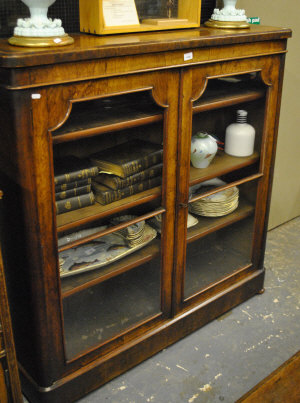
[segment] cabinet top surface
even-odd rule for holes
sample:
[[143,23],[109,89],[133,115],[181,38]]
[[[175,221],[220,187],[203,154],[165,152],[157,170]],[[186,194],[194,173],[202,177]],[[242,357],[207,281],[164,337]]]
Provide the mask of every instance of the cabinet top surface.
[[132,55],[176,50],[197,48],[254,42],[269,41],[289,38],[291,35],[291,30],[287,28],[280,28],[256,25],[252,25],[250,29],[232,30],[215,29],[203,27],[196,29],[180,30],[155,33],[144,33],[120,35],[101,36],[82,34],[70,34],[75,40],[74,44],[68,46],[47,48],[30,48],[11,46],[5,38],[0,39],[0,66],[10,68],[62,63],[67,62],[74,62],[82,60],[99,59],[110,57]]

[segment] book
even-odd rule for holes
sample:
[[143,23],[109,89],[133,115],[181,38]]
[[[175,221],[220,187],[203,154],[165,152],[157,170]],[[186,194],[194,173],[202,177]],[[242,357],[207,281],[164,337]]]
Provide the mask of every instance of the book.
[[102,184],[114,190],[123,189],[129,186],[145,181],[146,179],[155,177],[161,175],[163,166],[162,162],[161,164],[153,165],[153,166],[144,170],[140,172],[124,178],[111,174],[101,173],[93,179],[98,183]]
[[127,197],[141,192],[148,189],[161,185],[161,177],[150,178],[144,181],[127,187],[123,189],[115,190],[109,188],[103,185],[93,181],[92,185],[95,196],[96,201],[101,204],[105,205],[122,199]]
[[61,200],[89,193],[91,192],[91,184],[84,186],[66,190],[66,191],[59,192],[55,193],[55,199],[57,200]]
[[65,191],[70,189],[74,189],[80,187],[86,186],[92,183],[92,177],[88,178],[72,182],[59,184],[55,186],[55,193],[57,193]]
[[72,156],[67,156],[63,159],[56,160],[54,163],[54,181],[55,185],[63,184],[73,182],[84,179],[94,177],[98,175],[98,170],[97,166],[91,164],[91,162],[87,159],[83,159],[70,155]]
[[62,200],[56,201],[56,213],[57,215],[74,210],[92,205],[95,203],[95,198],[93,192],[90,192],[90,193],[74,197],[69,198]]
[[163,153],[162,145],[137,139],[136,139],[99,152],[91,155],[90,157],[92,164],[97,165],[99,169],[99,173],[107,173],[116,175],[123,178],[127,177],[144,170],[153,165],[155,165],[161,162]]

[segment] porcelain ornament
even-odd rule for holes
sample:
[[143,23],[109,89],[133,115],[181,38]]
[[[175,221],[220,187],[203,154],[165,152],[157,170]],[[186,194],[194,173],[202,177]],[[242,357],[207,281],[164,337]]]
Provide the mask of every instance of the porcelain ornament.
[[191,145],[191,161],[192,165],[196,168],[206,168],[214,158],[216,154],[218,149],[217,142],[212,136],[206,133],[200,132],[192,136]]
[[17,25],[14,30],[14,36],[31,37],[42,37],[61,36],[66,35],[60,19],[51,19],[47,17],[48,7],[52,5],[56,0],[21,0],[29,7],[31,18],[21,18],[17,20]]
[[222,9],[214,9],[214,11],[211,17],[211,20],[220,21],[247,21],[247,18],[245,14],[245,10],[241,9],[236,9],[235,7],[237,0],[224,0],[224,8]]

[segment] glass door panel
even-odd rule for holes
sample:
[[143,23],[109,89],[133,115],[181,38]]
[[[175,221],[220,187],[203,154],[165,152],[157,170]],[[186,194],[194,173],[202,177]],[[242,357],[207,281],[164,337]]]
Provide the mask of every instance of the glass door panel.
[[[199,292],[207,287],[224,279],[238,270],[248,267],[252,262],[252,245],[254,226],[254,217],[256,194],[256,181],[250,181],[239,186],[230,187],[193,202],[197,196],[193,198],[189,204],[189,216],[190,226],[187,233],[187,240],[186,263],[184,297],[186,299]],[[239,191],[234,197],[236,202],[227,202],[223,196],[230,195],[235,190]]]
[[[262,82],[258,72],[209,79],[205,90],[198,100],[193,103],[192,110],[192,136],[198,134],[202,137],[209,135],[214,138],[218,146],[217,154],[211,160],[211,155],[207,155],[209,164],[201,164],[202,168],[196,167],[192,157],[190,167],[187,230],[184,279],[184,288],[181,294],[185,301],[224,281],[228,282],[230,277],[239,271],[248,270],[252,264],[252,250],[257,190],[257,183],[263,175],[261,171],[261,146],[263,141],[266,88]],[[235,122],[237,111],[242,109],[248,111],[248,121],[255,129],[255,141],[253,154],[239,157],[229,155],[224,152],[225,135],[228,125]],[[191,153],[196,152],[194,139],[191,144]]]
[[184,299],[188,298],[209,286],[228,276],[238,269],[251,264],[252,241],[253,231],[253,216],[212,233],[194,242],[188,243],[187,248],[186,271],[185,280]]
[[161,287],[160,280],[161,276],[160,261],[160,255],[158,252],[156,258],[120,275],[107,280],[64,299],[63,304],[66,347],[66,354],[68,359],[75,357],[75,356],[107,341],[159,314],[161,310],[160,291]]
[[[252,73],[229,77],[209,79],[205,90],[200,98],[193,103],[192,112],[192,137],[200,132],[208,134],[216,139],[218,146],[218,151],[209,164],[204,168],[197,168],[191,163],[190,169],[188,214],[183,298],[186,300],[201,293],[206,289],[215,286],[241,270],[248,269],[252,264],[252,248],[257,190],[257,184],[262,175],[260,166],[261,147],[263,135],[266,89],[262,82],[258,73]],[[255,127],[255,142],[253,154],[243,157],[235,157],[224,153],[225,134],[227,126],[236,121],[236,114],[238,109],[245,109],[248,113],[248,122]]]
[[166,210],[163,204],[163,155],[164,109],[155,103],[149,91],[139,91],[74,103],[68,119],[59,127],[52,131],[58,242],[58,255],[60,271],[66,358],[69,360],[94,349],[142,326],[161,315],[163,308],[161,298],[162,264],[161,242]]
[[[145,205],[143,209],[139,206],[134,212],[142,215],[132,215],[133,209],[129,210],[126,215],[115,215],[99,222],[94,227],[63,235],[59,240],[59,258],[61,273],[64,325],[65,331],[67,360],[79,354],[106,342],[111,338],[121,335],[125,330],[129,331],[160,315],[162,310],[161,301],[161,248],[160,237],[164,216],[164,208],[156,208],[153,203]],[[150,206],[154,209],[145,214],[145,209],[149,211]],[[85,241],[89,235],[91,241]]]

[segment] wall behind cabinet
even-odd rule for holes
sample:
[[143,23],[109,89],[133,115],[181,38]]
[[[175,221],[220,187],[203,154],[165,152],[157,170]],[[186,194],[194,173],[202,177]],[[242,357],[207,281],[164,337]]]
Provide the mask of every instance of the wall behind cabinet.
[[293,35],[288,44],[288,50],[286,61],[279,128],[276,160],[275,165],[273,188],[269,224],[270,229],[275,227],[300,215],[300,182],[299,178],[300,172],[300,104],[299,100],[300,90],[300,73],[299,69],[300,59],[299,47],[300,39],[300,28],[299,24],[300,6],[300,2],[293,0],[250,0],[238,0],[237,7],[246,9],[246,16],[253,17],[259,16],[261,19],[261,24],[273,26],[288,27],[293,30]]

